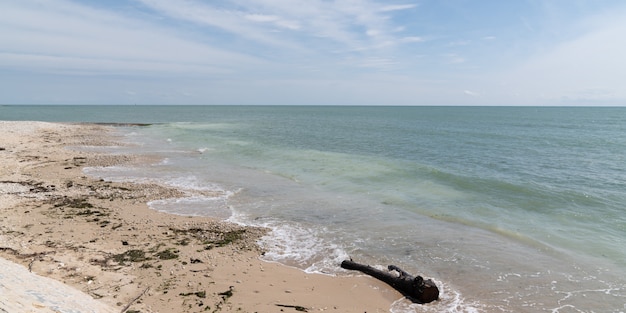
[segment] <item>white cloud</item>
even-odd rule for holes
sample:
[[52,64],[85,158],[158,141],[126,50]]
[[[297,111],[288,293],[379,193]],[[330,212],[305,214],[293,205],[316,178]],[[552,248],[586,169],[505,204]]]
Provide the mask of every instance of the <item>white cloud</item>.
[[381,34],[381,32],[377,30],[371,29],[370,29],[366,31],[366,34],[369,36],[373,37]]
[[469,90],[464,90],[463,93],[469,96],[473,97],[477,97],[481,96],[481,93]]
[[626,31],[626,22],[623,18],[624,10],[611,15],[602,15],[583,23],[588,26],[589,31],[569,41],[558,43],[543,53],[535,55],[529,59],[519,67],[507,74],[505,80],[523,94],[528,95],[527,102],[540,101],[555,101],[576,99],[580,101],[626,101],[626,90],[622,87],[626,81],[626,63],[623,58],[626,53],[626,41],[622,40]]
[[201,2],[185,0],[180,1],[156,0],[137,0],[154,10],[171,18],[224,30],[246,39],[269,45],[286,48],[294,49],[297,47],[290,43],[273,36],[265,29],[259,26],[257,22],[279,22],[279,17],[272,14],[251,13],[234,10],[223,9],[201,3]]
[[467,60],[463,57],[457,54],[453,53],[447,53],[449,54],[445,54],[444,56],[449,64],[459,64],[467,62],[465,61]]
[[446,45],[450,47],[462,46],[466,46],[471,44],[471,41],[469,40],[460,40],[456,41],[450,42]]
[[[13,77],[0,77],[4,90],[17,86],[23,89],[25,94],[60,95],[61,91],[83,93],[75,102],[99,101],[114,90],[123,98],[163,104],[165,95],[187,95],[190,103],[258,103],[270,93],[273,99],[282,99],[281,104],[300,104],[305,93],[318,103],[356,104],[360,103],[383,104],[393,101],[398,104],[446,104],[441,98],[450,95],[458,99],[481,95],[471,90],[464,90],[466,84],[456,77],[450,78],[449,70],[468,66],[449,66],[466,62],[465,56],[470,54],[460,49],[449,54],[426,45],[438,41],[431,38],[457,38],[462,37],[421,37],[419,32],[411,32],[412,24],[393,19],[395,14],[418,7],[414,4],[385,5],[384,1],[362,0],[331,1],[323,0],[294,1],[290,0],[235,0],[213,1],[189,0],[133,0],[133,10],[117,11],[104,2],[56,0],[22,0],[0,2],[0,70],[21,74],[19,85]],[[292,86],[291,95],[284,96],[286,86]],[[424,76],[441,81],[424,83]],[[33,81],[39,82],[39,87],[28,89]],[[487,90],[481,86],[470,84],[471,88]],[[38,77],[30,73],[45,73]]]
[[[134,0],[142,6],[127,12],[87,6],[78,1],[58,0],[51,1],[23,0],[17,2],[0,2],[0,46],[5,47],[0,55],[0,68],[70,75],[137,75],[162,77],[168,75],[217,77],[247,72],[260,73],[274,71],[294,76],[300,65],[317,63],[318,71],[337,71],[336,65],[385,71],[399,62],[394,50],[400,44],[422,42],[424,38],[416,36],[404,36],[404,27],[393,22],[389,15],[396,11],[414,8],[414,4],[396,5],[381,7],[379,2],[364,0],[330,2],[322,0],[299,2],[287,0],[231,0],[217,3],[192,0],[171,1],[165,0]],[[349,58],[361,61],[341,62]],[[257,55],[265,56],[262,61]]]
[[425,41],[425,39],[421,37],[413,36],[407,36],[409,37],[404,37],[400,39],[400,41],[406,43],[423,42]]
[[392,11],[404,10],[416,8],[418,6],[415,4],[406,4],[402,5],[392,5],[384,6],[379,10],[385,12]]
[[3,26],[0,30],[0,46],[5,47],[0,58],[0,66],[16,69],[26,69],[38,71],[89,74],[108,72],[120,74],[171,73],[222,73],[232,70],[234,65],[240,66],[260,64],[255,58],[231,51],[227,51],[186,39],[162,27],[79,5],[66,1],[44,2],[23,0],[18,3],[0,3]]
[[275,15],[253,14],[248,14],[244,17],[251,21],[263,23],[270,23],[281,28],[286,28],[292,30],[297,30],[301,28],[300,24],[296,21],[292,21],[283,19]]
[[279,19],[278,17],[274,15],[254,14],[248,14],[244,16],[251,21],[260,22],[274,22],[278,20]]
[[369,68],[388,69],[392,66],[396,65],[397,63],[398,62],[391,59],[385,58],[379,58],[371,57],[373,58],[368,58],[361,60],[357,63],[357,66],[362,67]]
[[[266,45],[291,49],[326,51],[365,51],[379,48],[402,42],[396,33],[403,29],[403,25],[395,25],[389,16],[393,11],[404,10],[417,7],[413,4],[391,5],[381,7],[378,3],[370,0],[339,1],[331,2],[320,0],[298,1],[276,0],[233,0],[222,2],[223,7],[217,7],[217,3],[185,0],[175,2],[167,0],[138,0],[147,6],[169,17],[227,31],[237,36]],[[289,37],[266,28],[269,26],[299,31]],[[315,45],[310,44],[311,40],[315,41]]]
[[292,30],[299,30],[301,27],[300,23],[296,21],[290,20],[277,20],[275,24],[280,27],[285,28]]

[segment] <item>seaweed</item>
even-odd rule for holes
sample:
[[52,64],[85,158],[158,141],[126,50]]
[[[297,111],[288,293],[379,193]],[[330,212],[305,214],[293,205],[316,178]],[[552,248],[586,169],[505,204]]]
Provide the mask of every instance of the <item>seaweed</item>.
[[84,209],[95,208],[92,204],[88,202],[86,198],[63,198],[58,202],[54,204],[54,208],[67,207],[80,209]]
[[75,215],[82,216],[89,216],[93,215],[101,217],[104,216],[109,216],[109,213],[105,213],[101,211],[97,210],[92,210],[90,209],[94,207],[93,206],[87,202],[87,203],[89,206],[86,210],[82,210],[75,213]]
[[198,297],[199,298],[206,298],[206,291],[197,291],[199,292],[194,292],[182,293],[178,294],[181,296],[187,296],[194,295]]
[[220,240],[213,243],[219,247],[222,247],[233,243],[238,241],[242,239],[245,232],[246,232],[246,229],[236,230],[223,233],[223,238]]
[[112,259],[118,263],[123,264],[127,261],[132,262],[141,262],[149,260],[149,259],[150,258],[146,257],[144,250],[132,249],[120,254],[114,255],[110,258]]
[[169,248],[155,254],[159,259],[164,260],[175,259],[179,257],[178,253],[179,251],[175,249],[171,248]]

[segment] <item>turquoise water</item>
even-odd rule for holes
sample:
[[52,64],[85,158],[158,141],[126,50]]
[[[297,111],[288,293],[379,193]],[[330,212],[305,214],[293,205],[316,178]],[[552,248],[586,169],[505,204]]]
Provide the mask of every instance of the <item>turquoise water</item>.
[[[390,311],[398,312],[626,312],[626,108],[448,107],[354,107],[136,106],[61,106],[4,106],[0,108],[1,120],[30,120],[135,123],[155,123],[148,127],[120,127],[119,131],[134,147],[111,147],[106,150],[118,153],[145,153],[161,155],[163,162],[132,168],[90,168],[86,173],[108,179],[157,181],[190,190],[189,198],[150,203],[154,209],[180,214],[208,215],[241,223],[268,226],[275,231],[262,242],[268,250],[264,258],[315,272],[348,275],[336,267],[339,261],[349,256],[365,263],[384,265],[392,263],[436,280],[443,288],[442,301],[425,306],[413,306],[399,299]],[[220,193],[217,197],[205,196],[204,190]]]

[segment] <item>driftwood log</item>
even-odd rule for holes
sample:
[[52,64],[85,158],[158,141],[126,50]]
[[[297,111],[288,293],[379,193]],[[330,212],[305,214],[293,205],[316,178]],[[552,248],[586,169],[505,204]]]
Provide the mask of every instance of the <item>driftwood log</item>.
[[439,290],[435,283],[430,279],[425,280],[420,276],[413,276],[394,265],[389,265],[387,272],[379,270],[370,266],[357,263],[350,260],[344,260],[341,264],[342,268],[350,270],[356,270],[378,279],[388,284],[395,289],[414,302],[419,303],[428,303],[437,300],[439,297]]

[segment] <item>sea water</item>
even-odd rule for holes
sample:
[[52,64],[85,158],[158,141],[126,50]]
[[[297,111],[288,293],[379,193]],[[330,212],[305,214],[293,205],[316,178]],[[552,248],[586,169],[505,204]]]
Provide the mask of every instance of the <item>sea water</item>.
[[107,152],[159,155],[161,162],[130,167],[87,168],[87,174],[106,179],[157,182],[187,190],[188,197],[150,202],[153,209],[178,214],[210,216],[243,224],[269,227],[273,231],[259,242],[268,252],[262,257],[307,271],[336,275],[354,275],[338,267],[343,258],[380,266],[395,264],[410,272],[434,279],[442,291],[441,300],[427,305],[416,305],[399,298],[389,310],[399,312],[626,312],[626,108],[488,107],[437,107],[163,106],[26,106],[0,106],[0,119],[132,123],[152,123],[144,127],[117,127],[117,131],[131,146],[104,148]]

